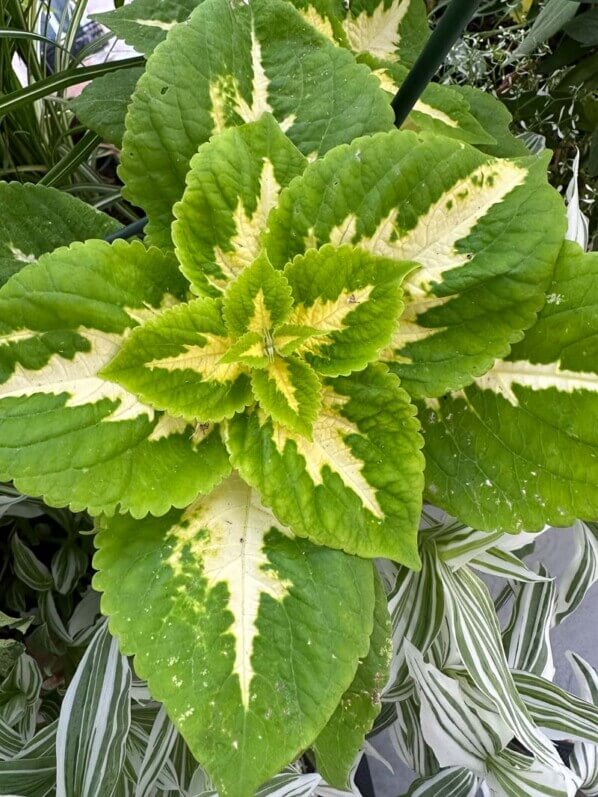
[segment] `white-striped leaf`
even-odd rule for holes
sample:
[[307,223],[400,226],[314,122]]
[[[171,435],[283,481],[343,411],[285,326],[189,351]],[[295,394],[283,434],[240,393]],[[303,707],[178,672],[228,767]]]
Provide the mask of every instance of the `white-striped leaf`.
[[106,520],[97,540],[95,587],[104,592],[101,605],[127,653],[136,654],[136,671],[147,680],[153,697],[162,701],[170,717],[224,797],[245,797],[311,744],[325,726],[355,674],[359,659],[367,654],[373,623],[374,593],[372,563],[294,538],[259,501],[258,495],[235,475],[185,510],[141,522],[125,516]]
[[313,747],[316,758],[316,769],[328,784],[341,790],[350,788],[349,778],[353,764],[381,708],[381,691],[387,678],[391,650],[390,633],[390,621],[385,590],[380,579],[375,576],[375,595],[374,624],[367,656],[360,661],[354,680],[344,695],[327,725],[314,742]]
[[507,360],[498,360],[490,371],[476,379],[472,386],[422,406],[420,416],[426,432],[427,494],[445,509],[477,528],[516,531],[541,529],[547,524],[564,527],[579,517],[598,517],[598,438],[593,420],[598,411],[598,253],[585,254],[574,244],[564,243],[547,296],[547,301],[535,324],[513,348]]
[[581,698],[586,701],[598,706],[598,674],[594,668],[578,654],[572,651],[568,651],[566,655],[572,668],[576,678],[578,686],[578,692]]
[[19,733],[6,723],[4,720],[0,719],[0,761],[11,760],[21,751],[24,745],[24,740],[20,733]]
[[228,472],[228,459],[217,432],[195,434],[196,430],[140,402],[137,397],[99,375],[137,322],[153,316],[163,304],[173,303],[185,295],[185,283],[173,260],[155,249],[148,250],[138,243],[88,241],[44,256],[12,277],[0,291],[0,479],[13,479],[18,488],[29,495],[43,495],[48,504],[81,509],[87,507],[92,514],[114,511],[118,507],[139,516],[167,511],[172,505],[185,506],[203,489],[207,490]]
[[169,720],[164,707],[161,707],[156,716],[148,741],[138,775],[135,791],[135,797],[143,797],[151,793],[171,753],[177,734],[175,727]]
[[0,761],[0,793],[9,797],[45,797],[53,791],[56,780],[56,762],[54,754],[42,757],[34,758],[21,758],[10,761]]
[[323,152],[358,136],[392,127],[392,112],[385,95],[365,66],[356,64],[351,54],[322,38],[289,4],[278,0],[252,0],[250,4],[239,3],[232,12],[228,0],[206,0],[193,12],[185,24],[173,27],[163,45],[155,52],[137,86],[127,117],[120,172],[126,186],[123,193],[146,210],[149,218],[147,233],[153,244],[171,246],[170,229],[173,205],[183,194],[190,159],[209,137],[227,127],[258,120],[265,111],[272,114],[304,156]]
[[478,794],[479,780],[474,773],[463,767],[448,767],[427,778],[419,779],[411,785],[405,797],[474,797]]
[[555,600],[555,588],[554,581],[548,579],[548,572],[541,566],[538,574],[546,580],[518,585],[510,618],[502,636],[508,663],[512,669],[523,670],[551,680],[555,674],[550,639],[550,629],[553,623]]
[[547,575],[536,574],[517,556],[509,551],[498,548],[491,548],[470,560],[469,565],[474,569],[498,577],[531,584],[544,583],[551,578]]
[[201,0],[133,0],[133,2],[125,4],[112,10],[90,15],[92,19],[96,20],[107,27],[119,38],[123,40],[138,52],[148,56],[161,41],[165,39],[168,32],[175,25],[185,20]]
[[19,271],[23,266],[58,247],[68,245],[75,241],[84,241],[90,238],[102,238],[119,229],[118,222],[69,194],[49,187],[25,183],[0,183],[0,285],[4,284],[11,275]]
[[123,765],[126,739],[130,724],[130,698],[131,672],[126,658],[120,654],[117,642],[108,632],[107,624],[103,624],[97,632],[82,659],[63,699],[56,736],[56,797],[69,797],[75,794],[85,797],[110,797],[118,781]]
[[281,193],[279,206],[270,214],[265,244],[272,263],[281,268],[296,255],[329,242],[337,245],[349,243],[388,258],[420,264],[402,283],[405,311],[384,354],[412,396],[443,396],[449,389],[462,387],[489,368],[532,323],[542,303],[562,241],[565,225],[561,199],[546,182],[546,159],[493,159],[460,141],[405,131],[396,131],[354,141],[349,147],[339,147],[312,164]]
[[411,643],[406,642],[406,657],[410,673],[414,680],[420,701],[420,721],[424,738],[433,751],[441,767],[454,766],[466,767],[479,776],[484,776],[486,769],[486,761],[503,749],[512,736],[511,732],[500,720],[496,712],[489,712],[477,706],[475,711],[468,703],[465,693],[457,680],[446,675],[431,664],[427,664],[419,651]]
[[598,747],[586,743],[576,742],[569,758],[569,766],[573,772],[580,780],[580,792],[586,797],[598,797]]
[[354,0],[350,3],[339,0],[292,0],[304,18],[323,35],[358,54],[368,53],[375,57],[409,64],[415,61],[429,34],[425,2],[421,0]]
[[422,731],[419,713],[419,706],[414,695],[396,702],[396,708],[397,720],[389,727],[388,734],[392,746],[398,757],[413,771],[422,777],[430,776],[438,772],[438,763],[433,752],[425,740]]
[[81,577],[86,573],[88,562],[88,557],[81,547],[75,544],[64,544],[58,550],[51,560],[51,571],[54,584],[54,589],[61,594],[65,595],[71,592]]
[[552,736],[558,734],[558,738],[566,738],[598,744],[598,706],[574,696],[547,680],[531,673],[520,671],[512,671],[513,681],[521,698],[537,726],[550,730]]
[[55,749],[58,720],[54,721],[40,729],[21,749],[15,758],[25,758],[30,759],[47,757],[55,754]]
[[261,250],[261,239],[269,212],[277,203],[280,190],[305,169],[307,160],[281,130],[271,114],[266,113],[257,121],[224,131],[200,147],[191,160],[186,178],[186,188],[181,200],[173,208],[175,219],[172,234],[181,268],[197,293],[217,296],[225,286],[257,258]]
[[409,641],[421,652],[425,654],[439,632],[444,613],[444,605],[442,585],[437,575],[434,559],[435,553],[432,547],[424,546],[421,551],[422,566],[418,573],[403,567],[399,568],[395,585],[388,599],[388,607],[391,618],[391,629],[393,649],[388,682],[384,689],[383,701],[401,700],[411,693],[413,687],[405,658],[405,640]]
[[491,793],[497,797],[576,797],[578,781],[566,767],[559,763],[555,766],[551,766],[507,748],[488,762],[488,769],[487,782],[490,787]]
[[444,595],[449,626],[461,658],[474,686],[492,701],[501,717],[521,743],[535,755],[539,761],[549,766],[559,766],[557,754],[547,738],[537,729],[528,710],[517,689],[508,665],[502,645],[498,623],[490,596],[484,584],[465,567],[455,572],[439,561],[437,567],[445,588]]
[[587,524],[582,521],[576,521],[574,528],[575,551],[565,571],[559,580],[555,617],[555,622],[558,624],[575,611],[589,590],[598,578],[598,527],[592,523]]
[[366,557],[383,556],[413,567],[418,566],[417,531],[420,511],[419,488],[423,463],[419,450],[420,440],[410,404],[396,377],[378,363],[347,377],[324,379],[321,396],[322,408],[314,423],[311,439],[295,434],[270,420],[259,410],[235,416],[228,424],[226,440],[232,462],[246,481],[258,489],[265,504],[271,506],[277,517],[298,535],[308,537],[317,543]]
[[12,534],[11,543],[11,550],[13,559],[13,563],[17,577],[32,589],[42,592],[51,589],[53,585],[53,580],[50,571],[43,562],[40,561],[30,548],[21,541],[16,531]]
[[293,770],[293,768],[289,767],[269,780],[256,791],[255,797],[310,797],[321,783],[322,779],[321,775],[317,772],[304,774]]

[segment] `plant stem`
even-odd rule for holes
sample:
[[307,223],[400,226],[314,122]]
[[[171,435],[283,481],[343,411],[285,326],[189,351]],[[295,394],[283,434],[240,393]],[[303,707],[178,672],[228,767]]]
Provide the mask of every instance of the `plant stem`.
[[392,101],[392,106],[395,113],[395,126],[400,127],[431,80],[455,43],[459,38],[480,4],[481,0],[452,0],[431,35],[410,72]]

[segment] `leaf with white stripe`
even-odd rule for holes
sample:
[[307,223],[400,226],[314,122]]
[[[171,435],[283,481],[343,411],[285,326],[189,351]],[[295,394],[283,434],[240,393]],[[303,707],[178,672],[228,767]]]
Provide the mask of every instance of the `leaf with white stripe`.
[[125,4],[112,10],[90,15],[92,19],[96,20],[108,28],[119,38],[123,40],[141,54],[149,55],[161,41],[165,39],[169,30],[177,24],[185,20],[201,0],[133,0],[133,2]]
[[265,113],[258,121],[225,130],[201,146],[190,162],[184,194],[173,210],[175,218],[172,234],[181,268],[197,293],[216,296],[247,266],[257,258],[261,250],[261,239],[269,212],[277,203],[280,191],[295,177],[301,174],[307,163],[306,159],[285,134],[270,113]]
[[427,664],[419,651],[411,643],[406,642],[406,657],[410,673],[414,680],[420,701],[420,718],[423,735],[435,754],[441,767],[452,766],[466,767],[479,776],[485,775],[487,759],[501,751],[513,735],[496,714],[478,708],[474,710],[457,680],[446,675],[431,664]]
[[566,655],[572,668],[576,678],[578,686],[578,692],[583,700],[598,706],[598,672],[586,661],[578,654],[572,651],[568,651]]
[[414,695],[398,701],[395,705],[397,717],[395,721],[388,729],[388,737],[392,747],[398,756],[407,766],[421,777],[425,777],[435,774],[438,770],[438,763],[432,750],[426,742],[423,736],[419,713],[419,705]]
[[548,579],[548,572],[541,565],[538,575],[546,580],[533,583],[525,583],[518,585],[510,617],[502,636],[508,663],[512,669],[523,670],[548,679],[554,678],[554,668],[550,638],[550,630],[552,625],[555,605],[555,582]]
[[374,624],[367,656],[360,661],[354,680],[342,698],[329,722],[313,744],[316,760],[316,768],[328,784],[339,789],[350,790],[350,775],[353,764],[363,745],[365,739],[381,709],[381,691],[388,676],[388,668],[391,650],[390,635],[390,621],[385,590],[380,579],[376,575],[375,584]]
[[182,197],[190,159],[204,142],[225,128],[259,120],[263,113],[271,113],[300,151],[306,156],[319,154],[361,135],[392,128],[392,112],[385,94],[365,66],[356,64],[351,54],[322,38],[289,3],[278,0],[254,0],[250,3],[239,3],[231,10],[229,0],[206,0],[195,9],[184,25],[175,26],[153,55],[137,86],[127,115],[120,174],[125,184],[124,195],[144,208],[149,218],[147,233],[152,244],[171,247],[172,206]]
[[550,577],[534,573],[518,556],[508,551],[497,548],[491,548],[470,560],[469,565],[478,571],[501,578],[528,583],[546,582]]
[[186,285],[172,258],[138,243],[88,241],[45,255],[13,276],[0,293],[0,480],[12,479],[20,490],[29,495],[43,495],[47,504],[88,510],[93,514],[114,512],[117,507],[140,517],[149,512],[157,514],[190,503],[200,490],[208,490],[229,471],[228,459],[217,432],[194,436],[194,428],[160,413],[118,385],[100,377],[100,370],[108,364],[137,323],[155,315],[162,306],[175,303],[185,295]]
[[448,767],[427,778],[419,779],[411,785],[405,797],[474,797],[478,794],[479,780],[474,773],[463,767]]
[[141,765],[135,790],[135,797],[143,797],[151,793],[170,755],[177,736],[177,732],[174,726],[169,720],[164,707],[161,707],[155,719]]
[[405,310],[383,355],[412,396],[442,396],[450,389],[463,387],[492,366],[533,322],[543,302],[565,229],[562,201],[546,181],[546,158],[493,159],[460,141],[406,131],[394,131],[355,141],[348,147],[339,147],[312,164],[281,193],[279,205],[270,215],[265,243],[272,264],[281,268],[296,255],[329,242],[339,245],[348,243],[387,258],[420,264],[402,282]]
[[598,580],[598,526],[593,523],[585,523],[581,521],[576,521],[573,532],[575,543],[575,550],[566,570],[559,580],[555,619],[556,624],[561,622],[576,610],[592,585]]
[[102,238],[118,230],[120,226],[115,220],[71,195],[53,188],[29,183],[10,183],[0,182],[0,285],[4,284],[11,275],[17,272],[27,264],[58,247],[68,245],[75,241],[84,241],[90,238]]
[[515,751],[507,749],[489,760],[487,782],[493,795],[500,797],[576,797],[578,782],[569,770],[559,762],[557,766],[552,767]]
[[576,742],[570,755],[569,760],[569,766],[573,772],[580,780],[580,793],[587,797],[598,797],[598,746]]
[[321,397],[322,407],[314,422],[311,439],[298,435],[273,422],[259,410],[235,416],[227,425],[226,441],[233,465],[259,492],[265,504],[271,506],[277,517],[298,535],[307,537],[317,543],[365,557],[383,556],[413,567],[418,567],[417,530],[421,508],[419,494],[423,463],[417,424],[407,395],[399,385],[398,379],[378,363],[349,376],[324,379]]
[[125,652],[136,655],[136,671],[147,680],[153,697],[163,702],[168,714],[198,760],[213,779],[222,797],[245,797],[311,744],[323,729],[355,675],[359,659],[367,654],[373,623],[374,593],[372,563],[293,537],[260,502],[257,494],[235,475],[182,512],[173,510],[166,517],[139,522],[125,516],[107,520],[98,536],[96,588],[103,592],[102,607]]
[[131,673],[127,660],[119,651],[117,641],[108,634],[107,624],[103,624],[94,637],[79,664],[62,703],[56,738],[56,797],[68,797],[75,794],[85,797],[110,797],[119,778],[123,765],[126,739],[130,724],[130,697]]
[[310,797],[321,783],[322,779],[320,774],[316,772],[303,774],[295,771],[288,766],[285,770],[272,778],[260,787],[256,792],[255,797]]
[[0,761],[0,793],[9,797],[46,797],[52,793],[56,780],[56,765],[55,756],[50,755],[31,759],[23,758],[10,761]]
[[453,571],[439,560],[438,570],[445,587],[444,597],[446,602],[447,618],[461,658],[474,686],[493,702],[503,721],[511,728],[513,735],[543,763],[549,766],[557,766],[559,759],[548,739],[540,733],[517,689],[503,649],[498,622],[490,596],[484,584],[466,568]]
[[426,432],[426,461],[427,493],[431,500],[476,528],[511,531],[534,531],[547,525],[566,526],[579,517],[598,518],[598,426],[594,423],[598,410],[598,253],[584,254],[577,245],[565,242],[558,260],[544,306],[534,326],[529,329],[521,342],[515,345],[507,359],[497,361],[491,370],[476,379],[471,387],[422,406],[420,416]]

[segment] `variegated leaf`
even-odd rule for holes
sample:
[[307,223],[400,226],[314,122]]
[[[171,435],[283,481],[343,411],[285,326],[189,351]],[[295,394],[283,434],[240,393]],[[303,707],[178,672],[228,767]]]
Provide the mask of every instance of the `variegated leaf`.
[[248,482],[259,490],[264,502],[271,507],[278,518],[300,536],[307,536],[315,542],[366,557],[384,556],[413,567],[419,564],[416,541],[420,510],[419,487],[422,477],[423,459],[419,450],[421,442],[408,398],[394,375],[388,373],[383,365],[375,365],[350,376],[323,380],[322,408],[314,423],[311,441],[286,430],[257,411],[233,418],[228,424],[227,443],[233,464]]
[[276,205],[281,189],[302,172],[308,161],[285,135],[270,113],[266,113],[257,121],[226,130],[201,146],[191,160],[186,178],[186,187],[181,201],[174,206],[175,219],[172,234],[181,268],[197,292],[215,296],[247,266],[257,258],[261,250],[261,239],[269,212]]
[[266,112],[272,114],[304,156],[323,152],[358,136],[392,127],[392,112],[385,95],[365,66],[356,64],[351,54],[326,41],[287,3],[282,0],[254,0],[250,3],[236,3],[232,9],[228,0],[206,0],[193,12],[186,23],[172,28],[165,43],[155,52],[139,82],[127,117],[120,173],[126,186],[124,192],[129,200],[144,207],[149,217],[147,232],[152,243],[169,247],[173,205],[183,194],[190,159],[200,145],[225,128],[257,120]]
[[360,661],[354,680],[344,695],[330,720],[313,745],[316,761],[316,769],[331,786],[344,790],[350,789],[349,778],[353,764],[363,745],[365,736],[370,730],[381,709],[381,691],[387,678],[391,651],[390,632],[390,619],[388,611],[386,594],[380,578],[375,576],[375,595],[374,624],[367,656]]
[[397,263],[348,246],[334,247],[326,245],[320,249],[307,251],[285,267],[284,273],[291,286],[294,303],[293,311],[288,319],[288,324],[312,328],[315,336],[306,340],[301,350],[317,371],[331,376],[344,375],[360,370],[378,357],[379,352],[389,341],[403,306],[400,300],[400,280],[417,265],[410,263]]
[[578,607],[588,591],[598,579],[598,528],[597,524],[577,521],[573,530],[575,542],[574,554],[565,572],[559,580],[555,617],[555,623],[559,623],[572,614]]
[[347,147],[337,149],[315,163],[281,193],[279,206],[270,215],[265,241],[272,264],[281,267],[298,254],[328,242],[352,244],[384,257],[417,262],[420,266],[403,281],[405,309],[384,356],[413,396],[441,396],[449,389],[462,387],[491,367],[496,357],[504,356],[533,320],[544,299],[566,225],[561,200],[546,180],[544,159],[494,160],[460,141],[397,130],[356,141]]
[[49,187],[25,183],[0,183],[0,285],[4,284],[10,276],[42,255],[60,246],[64,246],[76,241],[105,237],[119,229],[119,224],[113,219],[67,193]]
[[427,493],[430,499],[477,528],[508,531],[537,530],[548,524],[564,527],[579,517],[598,518],[598,429],[595,422],[598,410],[598,253],[584,255],[575,244],[565,243],[555,268],[546,303],[537,320],[521,342],[515,345],[507,359],[497,361],[491,370],[475,380],[472,386],[421,406],[420,416],[425,429]]
[[104,592],[102,606],[125,652],[136,655],[136,670],[147,679],[153,696],[164,703],[167,712],[224,797],[245,797],[313,742],[328,721],[355,674],[359,659],[367,654],[373,623],[374,595],[372,564],[295,538],[262,506],[256,493],[235,475],[186,509],[140,523],[126,516],[107,521],[98,537],[96,588]]
[[406,794],[406,797],[477,797],[479,790],[479,779],[468,769],[460,767],[450,767],[441,770],[437,773],[427,778],[419,779],[413,783]]
[[161,41],[165,39],[168,32],[178,23],[183,22],[202,0],[134,0],[130,3],[117,7],[113,10],[91,15],[92,19],[96,20],[110,29],[116,36],[124,41],[140,53],[148,56]]
[[559,762],[556,766],[551,766],[511,749],[506,749],[489,761],[487,780],[491,793],[500,797],[575,797],[579,782],[565,766]]
[[138,327],[130,334],[102,373],[104,377],[131,391],[154,408],[167,410],[169,414],[192,422],[196,419],[202,422],[219,421],[241,410],[252,401],[249,379],[246,369],[234,363],[221,363],[222,359],[232,344],[222,316],[222,301],[204,297],[165,310]]
[[185,295],[185,284],[172,259],[155,249],[146,250],[140,243],[117,242],[111,246],[95,240],[47,254],[12,277],[0,292],[0,479],[13,481],[24,493],[43,496],[49,505],[68,505],[76,511],[87,507],[92,514],[114,511],[118,507],[139,517],[166,512],[172,505],[185,506],[202,490],[208,490],[229,471],[227,457],[217,433],[193,437],[195,429],[139,401],[136,396],[99,375],[137,323],[156,314],[161,306],[175,303]]
[[377,57],[409,64],[415,61],[429,34],[425,2],[421,0],[353,0],[349,3],[342,0],[292,0],[304,18],[323,35],[356,53],[369,53]]
[[438,761],[423,736],[419,713],[419,705],[414,694],[413,695],[396,703],[397,720],[389,727],[388,733],[390,742],[398,757],[413,771],[421,777],[429,777],[438,771]]

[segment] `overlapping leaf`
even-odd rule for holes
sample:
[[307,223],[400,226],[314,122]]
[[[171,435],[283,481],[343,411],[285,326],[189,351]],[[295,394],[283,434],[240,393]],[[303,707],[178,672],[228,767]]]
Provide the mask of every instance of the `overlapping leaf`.
[[282,193],[279,206],[270,216],[266,245],[271,261],[280,268],[297,254],[326,243],[351,243],[378,255],[421,264],[403,282],[405,310],[386,355],[411,395],[443,395],[448,389],[462,387],[490,368],[495,358],[506,354],[510,344],[521,337],[521,331],[532,324],[541,305],[561,243],[565,223],[559,196],[546,184],[545,163],[540,159],[495,160],[458,141],[397,130],[360,140],[338,149],[313,164]]
[[598,411],[598,306],[598,254],[583,254],[577,245],[566,243],[558,260],[546,304],[533,327],[505,360],[499,360],[487,374],[476,379],[472,386],[422,406],[421,417],[426,433],[427,491],[431,499],[477,528],[513,531],[540,529],[547,523],[563,527],[578,517],[595,517],[598,513],[598,433],[595,421]]
[[267,112],[260,120],[227,130],[201,146],[190,162],[183,199],[174,206],[175,221],[172,234],[181,268],[198,293],[216,295],[245,267],[257,258],[261,250],[261,238],[269,211],[276,205],[280,190],[304,170],[307,160],[284,134],[272,116]]
[[359,659],[367,654],[373,623],[374,593],[372,564],[295,538],[263,507],[254,491],[235,475],[183,512],[174,510],[165,517],[137,522],[125,517],[108,520],[98,538],[96,587],[104,592],[102,605],[125,652],[136,654],[136,668],[149,682],[153,696],[163,701],[176,726],[226,797],[248,794],[311,743],[323,729],[355,675]]
[[146,250],[140,243],[111,245],[94,241],[49,253],[14,276],[0,292],[0,475],[3,480],[13,479],[19,488],[30,495],[43,495],[48,503],[88,509],[93,513],[112,512],[119,506],[139,517],[149,512],[161,514],[173,505],[185,506],[202,490],[208,490],[229,471],[227,457],[217,433],[197,430],[140,402],[133,394],[99,376],[99,372],[112,358],[126,336],[138,322],[154,315],[162,305],[175,302],[184,296],[185,285],[172,260],[156,250]]
[[322,39],[289,4],[279,0],[252,0],[251,4],[237,3],[231,6],[228,0],[207,0],[194,11],[185,25],[176,26],[151,58],[135,92],[126,122],[121,171],[127,198],[144,207],[149,217],[148,234],[152,243],[169,246],[173,204],[182,197],[190,158],[209,137],[227,127],[257,120],[265,112],[271,112],[296,146],[306,155],[322,153],[357,136],[392,127],[392,113],[384,94],[364,65],[357,65],[351,54]]
[[227,442],[232,462],[246,481],[258,489],[265,504],[272,507],[277,517],[297,534],[308,537],[318,543],[367,557],[382,556],[416,567],[419,561],[416,542],[420,510],[420,488],[423,464],[417,422],[407,395],[384,366],[374,365],[350,376],[325,379],[321,395],[322,407],[314,423],[311,439],[300,436],[273,422],[259,410],[235,416],[228,424]]

